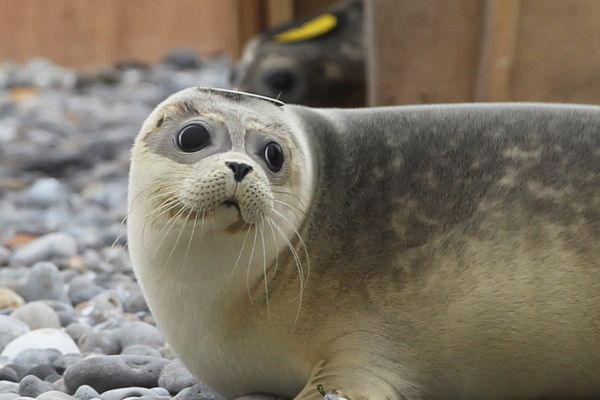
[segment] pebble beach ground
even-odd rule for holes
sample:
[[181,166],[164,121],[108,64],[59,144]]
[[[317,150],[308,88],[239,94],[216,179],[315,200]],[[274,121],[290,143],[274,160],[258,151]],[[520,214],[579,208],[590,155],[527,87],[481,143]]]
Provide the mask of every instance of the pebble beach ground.
[[165,62],[149,66],[129,64],[85,74],[62,68],[43,60],[34,60],[24,64],[0,64],[0,400],[25,399],[75,399],[79,400],[166,399],[186,400],[219,399],[210,389],[195,380],[171,352],[154,322],[134,277],[125,245],[127,241],[125,227],[128,161],[131,144],[142,122],[156,104],[173,92],[189,86],[227,86],[230,67],[228,60],[216,58],[199,61],[188,53],[173,53]]

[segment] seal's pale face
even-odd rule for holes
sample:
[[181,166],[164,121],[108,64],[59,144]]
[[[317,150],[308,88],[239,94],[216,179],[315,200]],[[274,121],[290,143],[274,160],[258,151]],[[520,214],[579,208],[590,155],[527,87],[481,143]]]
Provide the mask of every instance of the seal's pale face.
[[[213,218],[215,223],[206,225],[208,229],[238,233],[256,224],[264,224],[267,228],[276,219],[288,219],[289,228],[299,229],[295,211],[307,208],[308,196],[302,196],[310,182],[311,170],[301,144],[294,136],[292,127],[273,121],[253,108],[246,107],[224,97],[223,102],[231,102],[230,107],[215,107],[209,102],[202,102],[185,91],[174,96],[158,107],[145,123],[134,149],[135,159],[142,159],[144,164],[143,178],[145,189],[149,191],[146,197],[152,199],[153,207],[166,210],[163,216],[184,220]],[[280,222],[277,227],[286,231]],[[270,104],[265,104],[270,108],[277,108]]]

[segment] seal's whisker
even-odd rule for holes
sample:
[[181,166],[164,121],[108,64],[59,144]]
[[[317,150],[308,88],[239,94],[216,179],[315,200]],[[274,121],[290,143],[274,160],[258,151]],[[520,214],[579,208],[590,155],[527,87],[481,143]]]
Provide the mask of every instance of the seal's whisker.
[[180,238],[186,227],[190,216],[194,210],[190,209],[185,219],[184,220],[184,224],[183,224],[177,237],[174,245],[165,263],[165,268],[168,268],[170,260],[174,253],[179,243]]
[[272,233],[275,247],[275,253],[276,259],[275,266],[273,270],[273,275],[274,277],[277,272],[279,263],[279,250],[277,240],[273,226],[271,221],[267,217],[267,220],[266,220],[269,225],[270,229]]
[[306,217],[307,215],[306,213],[297,207],[283,201],[277,199],[273,199],[274,202],[282,205],[288,208],[290,211],[298,213],[297,216],[302,217]]
[[[245,236],[239,253],[235,263],[230,274],[229,278],[231,279],[231,278],[235,272],[236,269],[241,258],[246,242],[247,239],[250,232],[250,229],[248,229]],[[245,223],[242,229],[245,229],[248,224],[249,223]]]
[[281,217],[290,227],[296,235],[298,238],[302,246],[307,262],[307,272],[305,284],[309,283],[308,282],[309,277],[311,269],[310,257],[309,256],[307,247],[302,237],[298,231],[292,223],[281,213],[274,209],[272,210]]
[[171,231],[173,227],[174,227],[178,220],[178,216],[183,213],[185,209],[181,207],[174,216],[172,216],[170,220],[170,225],[168,222],[168,228],[162,237],[161,240],[156,248],[156,253],[154,254],[155,258],[157,256],[159,251],[166,239],[166,238]]
[[194,220],[193,222],[192,229],[186,250],[186,252],[184,258],[183,265],[186,265],[191,245],[192,242],[194,237],[196,226],[198,219],[198,213],[196,212],[194,216]]
[[295,262],[298,271],[300,288],[299,295],[299,299],[298,310],[295,319],[294,324],[296,324],[299,318],[302,304],[303,301],[304,283],[302,268],[302,264],[298,255],[296,251],[284,232],[273,219],[271,219],[276,229],[280,234],[290,251]]
[[263,254],[263,275],[265,287],[266,297],[267,313],[267,317],[270,322],[270,308],[268,288],[267,269],[266,253],[266,249],[264,237],[264,218],[261,214],[261,221],[259,227],[261,233],[261,237]]
[[255,226],[255,232],[254,239],[251,252],[248,263],[247,271],[246,276],[246,282],[247,290],[250,301],[252,305],[254,304],[251,293],[250,288],[249,279],[250,281],[250,274],[252,259],[253,259],[256,242],[258,230]]

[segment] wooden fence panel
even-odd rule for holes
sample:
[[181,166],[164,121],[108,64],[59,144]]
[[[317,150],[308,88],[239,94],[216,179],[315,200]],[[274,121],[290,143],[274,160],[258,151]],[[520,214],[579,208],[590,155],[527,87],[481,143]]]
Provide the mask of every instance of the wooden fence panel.
[[35,56],[49,58],[61,64],[78,67],[103,64],[124,60],[138,60],[150,62],[158,60],[174,47],[188,47],[202,54],[222,52],[234,54],[237,22],[232,11],[232,1],[194,0],[33,0],[1,0],[0,5],[0,60],[13,59],[21,62]]

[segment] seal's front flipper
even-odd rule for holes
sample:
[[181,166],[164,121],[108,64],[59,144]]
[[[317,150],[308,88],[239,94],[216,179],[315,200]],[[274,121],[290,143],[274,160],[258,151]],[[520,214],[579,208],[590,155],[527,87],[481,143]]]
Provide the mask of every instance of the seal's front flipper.
[[396,399],[397,392],[393,390],[391,392],[388,385],[375,376],[370,376],[366,374],[364,368],[354,368],[346,363],[343,368],[339,365],[334,365],[323,360],[314,368],[310,379],[303,389],[293,400],[355,400]]

